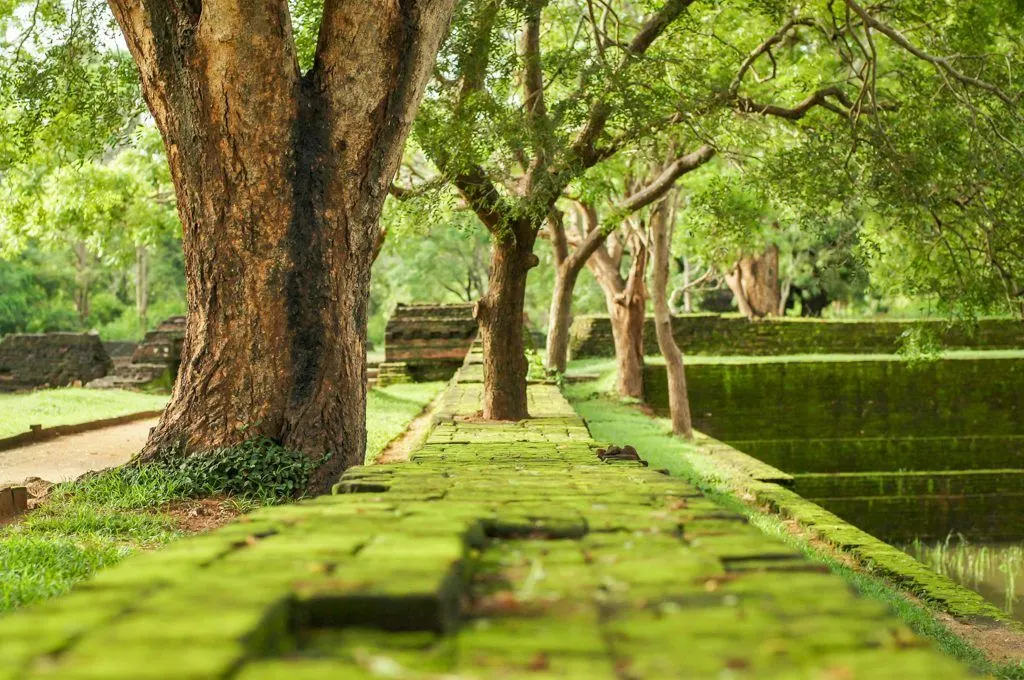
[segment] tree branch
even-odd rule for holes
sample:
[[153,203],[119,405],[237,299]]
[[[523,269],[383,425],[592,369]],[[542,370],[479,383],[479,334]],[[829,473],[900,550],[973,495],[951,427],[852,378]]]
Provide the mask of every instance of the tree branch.
[[[626,48],[624,56],[614,74],[618,75],[625,71],[634,60],[644,55],[651,45],[695,0],[668,0],[659,11],[649,17]],[[596,148],[597,141],[604,130],[611,112],[611,107],[602,95],[592,105],[586,122],[574,141],[570,150],[571,156],[585,168],[591,167],[604,158]]]
[[772,59],[774,72],[774,58],[771,52],[772,47],[782,42],[788,33],[798,26],[814,26],[813,20],[808,18],[794,18],[787,22],[774,34],[767,39],[748,55],[741,65],[729,89],[732,94],[737,94],[746,74],[757,60],[767,52]]
[[995,96],[1012,108],[1017,108],[1017,100],[994,85],[963,73],[954,66],[948,58],[931,55],[912,43],[896,29],[880,21],[863,8],[854,0],[844,0],[845,4],[859,16],[865,25],[886,36],[897,45],[914,56],[931,64],[963,84],[972,86],[987,92]]
[[697,150],[679,157],[664,167],[656,177],[640,189],[629,196],[620,207],[620,211],[634,212],[655,202],[669,192],[680,177],[702,166],[712,159],[717,153],[716,148],[706,144]]

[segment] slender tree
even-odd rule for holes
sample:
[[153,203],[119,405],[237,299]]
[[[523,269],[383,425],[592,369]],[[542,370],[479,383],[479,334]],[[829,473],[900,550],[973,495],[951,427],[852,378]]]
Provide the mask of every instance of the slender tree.
[[672,318],[668,300],[671,254],[676,215],[677,196],[672,192],[660,201],[651,213],[649,230],[653,264],[652,294],[657,338],[659,350],[666,362],[670,415],[674,434],[692,438],[692,423],[683,354],[675,340],[672,329]]
[[621,151],[652,114],[621,116],[622,99],[649,86],[645,74],[650,50],[695,0],[667,0],[655,3],[652,12],[639,16],[631,3],[609,3],[601,18],[582,12],[579,3],[555,0],[528,0],[518,3],[495,0],[478,0],[462,3],[451,38],[443,49],[432,91],[417,124],[416,138],[446,180],[453,185],[493,237],[488,290],[475,306],[484,348],[483,414],[486,418],[516,420],[528,417],[526,391],[527,360],[524,353],[523,318],[527,274],[539,261],[533,250],[539,232],[549,218],[555,219],[556,205],[572,180]]

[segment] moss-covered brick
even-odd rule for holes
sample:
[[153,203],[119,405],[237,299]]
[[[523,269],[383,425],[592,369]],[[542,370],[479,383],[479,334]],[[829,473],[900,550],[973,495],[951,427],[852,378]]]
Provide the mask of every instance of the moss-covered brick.
[[[369,670],[352,663],[345,663],[335,659],[316,659],[292,658],[285,660],[258,660],[249,663],[235,676],[237,680],[280,680],[284,678],[291,680],[379,680],[380,674],[370,672],[374,665],[372,659],[368,661]],[[378,662],[376,668],[395,668],[392,665]]]
[[[1006,318],[981,319],[975,329],[951,327],[943,320],[860,320],[773,318],[752,323],[740,315],[697,314],[674,317],[672,321],[673,334],[682,348],[690,355],[762,355],[848,353],[893,353],[901,347],[903,334],[913,328],[923,328],[936,334],[942,345],[947,348],[996,349],[1014,349],[1024,347],[1024,330],[1018,319]],[[573,358],[614,357],[614,346],[610,322],[605,315],[577,315],[570,329],[570,352]],[[653,318],[648,318],[644,329],[645,347],[657,347]]]
[[[695,427],[789,473],[816,471],[778,461],[770,453],[783,450],[759,444],[779,440],[838,440],[867,452],[871,445],[908,456],[937,456],[946,442],[931,439],[937,437],[982,437],[963,445],[983,449],[991,443],[990,456],[998,455],[998,446],[1004,446],[1004,461],[1019,460],[1024,447],[1024,393],[1018,388],[1024,381],[1024,353],[1007,356],[996,353],[938,359],[923,363],[906,362],[897,357],[842,360],[809,357],[803,360],[766,360],[703,362],[686,367]],[[665,366],[651,363],[645,371],[646,400],[656,409],[667,409]],[[895,462],[904,469],[931,469]],[[899,445],[886,442],[892,438],[900,440]],[[987,467],[1015,467],[1006,464]]]
[[[436,422],[407,464],[350,469],[331,496],[258,511],[231,526],[122,563],[64,597],[0,620],[0,677],[107,678],[287,678],[440,677],[572,679],[746,676],[813,677],[832,657],[870,668],[882,657],[901,668],[904,648],[913,650],[924,671],[907,670],[904,677],[963,677],[961,669],[918,645],[885,611],[854,596],[846,586],[703,495],[691,484],[635,464],[602,464],[588,429],[553,385],[530,386],[531,419],[520,423],[481,423],[475,418],[481,395],[478,354],[470,354],[471,365],[457,376],[442,399]],[[753,483],[779,507],[792,508],[798,496],[764,480]],[[768,480],[778,472],[751,464],[738,453],[722,466]],[[870,556],[879,569],[890,569],[895,556],[879,552]],[[5,634],[22,626],[39,626],[38,635]],[[842,522],[819,508],[820,527]],[[904,636],[912,645],[888,645],[891,635]]]

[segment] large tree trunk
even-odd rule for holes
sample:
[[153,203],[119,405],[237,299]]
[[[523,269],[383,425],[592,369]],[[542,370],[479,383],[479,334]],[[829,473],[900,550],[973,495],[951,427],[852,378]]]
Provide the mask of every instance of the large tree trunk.
[[322,462],[309,488],[325,490],[340,471],[363,460],[365,445],[365,346],[369,280],[382,204],[398,166],[407,133],[453,7],[453,0],[429,0],[353,2],[326,0],[314,69],[300,74],[286,0],[242,4],[229,0],[109,0],[142,76],[143,91],[166,145],[182,223],[187,285],[188,319],[180,372],[169,404],[141,455],[145,458],[174,447],[189,453],[206,451],[260,434]]
[[666,362],[671,420],[674,433],[692,439],[692,425],[683,355],[673,336],[667,289],[669,277],[670,250],[674,223],[674,216],[671,204],[675,197],[671,196],[659,202],[651,217],[651,244],[653,264],[653,301],[657,339],[660,351]]
[[492,251],[491,270],[487,292],[476,306],[475,315],[479,323],[484,356],[483,418],[493,420],[522,420],[529,417],[527,405],[527,385],[528,363],[525,355],[524,328],[525,295],[528,271],[537,265],[539,258],[533,253],[534,239],[528,235],[537,233],[531,226],[515,230],[521,235],[517,238],[511,235],[504,239],[495,241]]
[[779,314],[781,302],[781,289],[779,277],[779,249],[773,245],[760,255],[743,255],[732,270],[725,275],[726,281],[736,300],[741,313],[750,318],[758,318]]

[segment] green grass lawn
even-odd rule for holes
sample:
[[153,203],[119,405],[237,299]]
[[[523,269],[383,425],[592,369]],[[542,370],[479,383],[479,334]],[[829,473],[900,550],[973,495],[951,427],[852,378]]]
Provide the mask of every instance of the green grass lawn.
[[[187,482],[179,473],[152,466],[135,470],[121,468],[55,487],[49,501],[17,523],[0,529],[0,613],[66,592],[77,582],[137,551],[159,547],[183,535],[180,522],[165,510],[169,503],[186,500],[190,495]],[[410,422],[440,391],[445,383],[432,383],[394,385],[369,392],[367,415],[367,457],[370,461],[393,439],[404,431]],[[249,510],[262,502],[254,497],[224,501],[238,511]]]
[[143,412],[163,409],[167,402],[168,396],[120,390],[97,390],[81,388],[59,388],[12,394],[0,394],[0,439],[28,431],[30,425],[39,424],[45,427],[74,424]]

